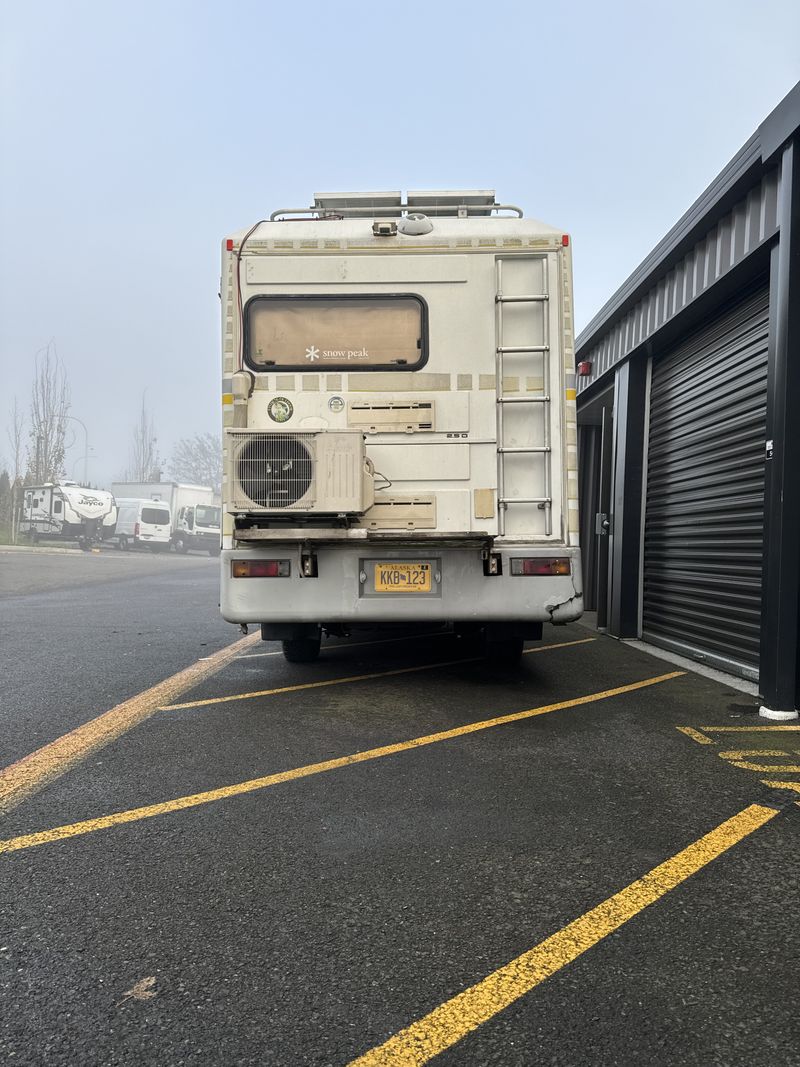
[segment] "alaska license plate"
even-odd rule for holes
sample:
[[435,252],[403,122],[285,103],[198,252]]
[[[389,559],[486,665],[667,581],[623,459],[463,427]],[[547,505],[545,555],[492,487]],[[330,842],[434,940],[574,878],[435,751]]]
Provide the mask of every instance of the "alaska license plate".
[[374,573],[374,590],[379,593],[401,592],[431,593],[432,585],[431,563],[415,562],[388,562],[375,564]]

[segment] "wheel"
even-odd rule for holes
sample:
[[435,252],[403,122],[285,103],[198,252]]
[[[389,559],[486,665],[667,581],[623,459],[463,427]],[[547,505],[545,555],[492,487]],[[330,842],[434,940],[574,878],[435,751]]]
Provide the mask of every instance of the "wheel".
[[120,550],[125,552],[129,550],[129,542],[127,536],[121,534],[118,541]]
[[177,537],[174,543],[176,553],[181,554],[188,554],[188,547],[185,540],[181,537]]
[[314,638],[302,638],[282,641],[283,654],[286,660],[291,663],[310,663],[317,660],[320,650],[321,639],[319,635]]
[[489,662],[504,666],[515,666],[519,664],[522,655],[524,642],[523,638],[510,637],[497,640],[486,640],[484,644],[484,656]]

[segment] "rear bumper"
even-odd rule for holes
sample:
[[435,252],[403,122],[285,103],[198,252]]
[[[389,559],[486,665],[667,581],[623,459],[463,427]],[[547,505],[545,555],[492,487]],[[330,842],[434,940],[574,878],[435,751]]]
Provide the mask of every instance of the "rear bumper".
[[[501,575],[485,576],[480,549],[427,546],[418,548],[364,545],[320,546],[315,553],[319,577],[309,578],[300,576],[300,548],[294,543],[222,551],[221,558],[221,609],[224,619],[237,623],[290,622],[361,624],[396,622],[479,622],[519,620],[564,623],[580,618],[583,608],[580,550],[561,546],[503,546]],[[432,588],[430,593],[403,592],[379,593],[374,592],[374,564],[392,561],[430,561],[433,574]],[[557,556],[571,559],[571,575],[531,577],[511,576],[510,559],[515,556]],[[231,578],[231,560],[289,559],[292,574],[285,578]]]

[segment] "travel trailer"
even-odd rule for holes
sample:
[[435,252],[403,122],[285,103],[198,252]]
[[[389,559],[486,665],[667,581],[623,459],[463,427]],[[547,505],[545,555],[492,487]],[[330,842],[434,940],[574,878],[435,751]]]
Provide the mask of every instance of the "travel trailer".
[[84,488],[72,480],[33,486],[26,486],[23,491],[19,533],[27,536],[34,542],[43,539],[48,540],[77,541],[81,548],[86,549],[114,535],[117,513],[114,496],[106,490]]
[[281,640],[288,660],[306,662],[317,658],[322,635],[393,622],[427,627],[446,623],[482,641],[487,655],[512,662],[520,657],[524,641],[541,638],[543,622],[569,623],[583,612],[579,536],[571,258],[569,235],[497,202],[492,191],[467,192],[318,194],[311,207],[283,210],[225,240],[222,249],[223,508],[220,609],[228,621],[260,624],[264,640]]
[[114,482],[112,488],[120,497],[146,499],[165,502],[169,505],[171,517],[171,543],[177,553],[185,553],[192,549],[202,551],[214,556],[220,553],[220,507],[214,499],[213,487],[185,483],[165,482]]
[[171,515],[168,503],[147,499],[121,498],[117,500],[118,510],[116,533],[116,541],[120,549],[124,551],[134,548],[146,547],[155,552],[169,551],[171,539]]

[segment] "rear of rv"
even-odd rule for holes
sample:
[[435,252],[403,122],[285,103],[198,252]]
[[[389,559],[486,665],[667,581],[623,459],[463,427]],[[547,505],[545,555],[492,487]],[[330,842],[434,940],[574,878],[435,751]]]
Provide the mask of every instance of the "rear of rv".
[[262,635],[312,650],[321,628],[334,632],[386,622],[450,624],[512,646],[541,635],[542,622],[568,622],[582,613],[577,511],[577,462],[570,248],[567,235],[536,221],[504,215],[489,193],[409,195],[406,205],[396,193],[318,197],[309,217],[265,223],[227,240],[223,249],[223,418],[224,424],[222,612],[229,621],[262,624]]

